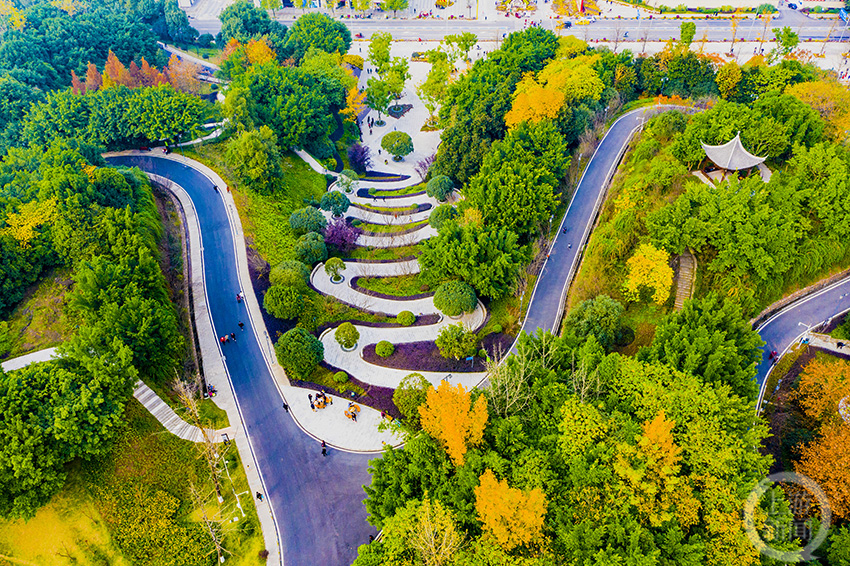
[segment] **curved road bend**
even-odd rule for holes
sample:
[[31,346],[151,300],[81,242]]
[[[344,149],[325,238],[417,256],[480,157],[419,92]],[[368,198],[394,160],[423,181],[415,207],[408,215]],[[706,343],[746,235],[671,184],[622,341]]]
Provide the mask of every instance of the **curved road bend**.
[[[377,455],[352,454],[333,450],[323,459],[317,442],[303,433],[282,407],[282,401],[260,348],[255,329],[249,322],[244,306],[234,301],[240,286],[235,268],[236,260],[231,230],[224,203],[209,179],[200,172],[180,163],[151,156],[120,156],[106,159],[110,164],[131,166],[172,179],[188,192],[197,211],[202,236],[205,277],[210,310],[217,336],[236,331],[239,340],[224,347],[225,361],[242,416],[251,437],[251,443],[266,486],[266,499],[273,505],[282,546],[282,556],[286,566],[332,566],[350,564],[356,556],[358,546],[367,542],[370,534],[376,534],[376,530],[366,522],[363,485],[371,482],[366,464]],[[236,325],[241,320],[246,322],[245,332],[239,332]]]
[[759,406],[765,393],[764,389],[768,375],[773,366],[768,354],[774,350],[781,354],[809,328],[816,326],[828,319],[850,310],[850,276],[791,304],[774,315],[756,329],[766,344],[762,349],[762,359],[757,368],[757,380],[760,392],[758,400]]
[[583,243],[587,240],[596,216],[596,211],[605,193],[605,186],[616,168],[632,134],[647,118],[656,113],[677,109],[673,107],[656,106],[634,110],[623,115],[611,126],[594,153],[581,178],[550,249],[549,255],[540,274],[531,298],[527,315],[521,330],[534,335],[539,328],[556,334],[562,315],[564,298],[577,268]]

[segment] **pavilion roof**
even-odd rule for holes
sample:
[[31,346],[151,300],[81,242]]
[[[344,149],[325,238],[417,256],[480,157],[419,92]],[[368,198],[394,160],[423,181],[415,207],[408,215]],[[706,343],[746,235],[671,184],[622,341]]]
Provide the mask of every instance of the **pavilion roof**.
[[754,167],[764,162],[767,157],[759,157],[752,154],[745,149],[740,139],[740,132],[733,139],[726,143],[721,145],[710,145],[700,142],[709,159],[722,169],[731,170],[735,171]]

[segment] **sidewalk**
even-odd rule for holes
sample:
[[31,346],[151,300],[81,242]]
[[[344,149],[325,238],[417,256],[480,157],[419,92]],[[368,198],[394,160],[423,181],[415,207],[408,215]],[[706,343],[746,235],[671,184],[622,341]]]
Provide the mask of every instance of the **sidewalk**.
[[36,351],[31,353],[4,361],[0,365],[5,372],[8,372],[20,369],[34,363],[50,361],[56,357],[56,347]]

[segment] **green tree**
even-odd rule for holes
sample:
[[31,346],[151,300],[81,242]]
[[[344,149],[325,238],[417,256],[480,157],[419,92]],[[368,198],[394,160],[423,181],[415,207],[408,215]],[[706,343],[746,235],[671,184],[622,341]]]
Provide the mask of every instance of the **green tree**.
[[359,183],[359,177],[357,173],[350,169],[345,169],[340,172],[337,183],[344,193],[351,193],[356,191]]
[[434,118],[438,106],[444,101],[448,88],[448,81],[451,74],[451,67],[448,61],[447,55],[443,52],[438,50],[428,50],[427,55],[431,67],[425,81],[417,87],[417,93],[429,112],[430,117]]
[[411,373],[406,376],[395,390],[393,394],[393,402],[401,413],[407,425],[413,430],[421,429],[419,407],[424,404],[427,399],[427,391],[433,387],[424,377],[421,373]]
[[444,36],[444,43],[449,47],[452,64],[460,60],[468,60],[469,52],[475,45],[478,41],[477,36],[470,32],[463,32],[460,34],[450,34]]
[[325,264],[324,269],[327,275],[335,281],[340,280],[341,276],[340,274],[346,267],[344,261],[337,257],[333,257],[329,258]]
[[269,280],[272,285],[279,285],[286,284],[293,285],[300,281],[301,285],[305,286],[309,280],[311,272],[309,267],[301,262],[293,260],[285,260],[280,263],[271,269],[269,276]]
[[772,64],[777,58],[784,58],[790,54],[795,49],[799,43],[799,37],[797,33],[793,32],[791,28],[787,26],[783,26],[779,31],[774,30],[774,34],[777,42],[777,47],[770,52],[769,60]]
[[427,195],[442,202],[445,202],[454,190],[454,185],[450,178],[444,175],[437,175],[428,181],[426,189]]
[[435,208],[429,217],[429,224],[439,232],[446,221],[457,218],[458,214],[457,210],[452,204],[442,204]]
[[408,0],[384,0],[383,5],[383,9],[393,11],[393,17],[396,17],[397,11],[402,10],[406,10],[408,7]]
[[368,79],[367,84],[366,97],[366,101],[369,107],[378,112],[379,122],[381,119],[381,114],[386,112],[391,100],[389,82],[373,77]]
[[453,358],[457,360],[473,355],[475,353],[478,340],[477,335],[473,332],[467,330],[461,322],[455,325],[450,325],[441,329],[435,342],[442,356],[446,358]]
[[512,130],[505,140],[495,143],[485,158],[480,171],[470,182],[464,190],[468,206],[479,209],[486,225],[504,226],[522,237],[527,237],[540,232],[545,228],[557,204],[555,193],[569,163],[565,141],[550,122],[544,121],[533,124],[523,123]]
[[439,286],[434,295],[434,306],[449,317],[456,317],[466,313],[472,312],[477,306],[477,299],[474,289],[465,283],[458,281],[448,281]]
[[377,72],[382,78],[387,71],[390,65],[390,51],[393,38],[390,32],[376,32],[371,35],[368,51],[368,59],[371,64],[376,67]]
[[397,101],[402,95],[406,83],[411,77],[409,70],[408,58],[395,57],[382,79],[386,81],[391,97]]
[[192,43],[198,36],[198,31],[191,27],[185,12],[178,6],[177,0],[164,0],[164,15],[167,28],[168,34],[175,43],[184,44]]
[[290,215],[289,222],[291,228],[296,234],[301,235],[311,232],[322,232],[327,225],[327,221],[322,213],[311,205],[295,211]]
[[495,299],[509,295],[523,266],[528,260],[528,248],[518,245],[518,236],[505,228],[483,228],[480,224],[470,222],[461,224],[453,220],[443,220],[437,237],[431,238],[422,243],[422,250],[419,260],[425,279],[434,282],[452,278],[460,278],[474,288],[482,295]]
[[625,310],[622,304],[606,295],[600,295],[592,299],[585,300],[569,312],[564,321],[565,332],[569,332],[581,339],[593,335],[607,351],[611,351],[622,339],[625,331],[622,320]]
[[384,135],[381,141],[381,147],[393,156],[395,161],[401,161],[403,157],[413,152],[413,144],[410,135],[405,132],[399,131],[393,131]]
[[271,10],[274,17],[275,15],[275,11],[282,8],[283,4],[282,0],[261,0],[261,7],[265,10]]
[[351,45],[351,34],[347,27],[341,22],[335,20],[328,15],[315,12],[311,12],[297,19],[287,32],[284,47],[297,61],[301,61],[311,46],[326,52],[343,54],[347,53]]
[[694,38],[696,31],[696,26],[694,22],[682,22],[680,25],[680,45],[686,50],[689,48]]
[[294,251],[297,260],[309,265],[327,260],[327,248],[322,235],[315,232],[309,232],[300,237],[295,246]]
[[350,350],[355,348],[360,337],[359,332],[353,324],[349,322],[344,322],[338,326],[334,334],[335,339],[343,349]]
[[695,375],[714,385],[724,384],[730,386],[737,395],[753,400],[757,394],[757,385],[753,380],[761,354],[762,340],[742,315],[740,307],[728,298],[722,300],[714,292],[701,299],[687,301],[683,310],[667,315],[657,328],[652,346],[642,349],[640,359],[656,362],[662,362],[681,371]]
[[346,212],[352,203],[342,191],[328,191],[321,197],[320,205],[323,210],[330,211],[335,216],[340,216]]
[[307,379],[313,371],[324,358],[324,347],[321,341],[302,328],[295,328],[286,332],[275,345],[275,349],[278,360],[287,372],[295,379]]
[[263,9],[257,8],[251,0],[238,0],[225,8],[220,14],[222,47],[233,38],[245,44],[251,39],[255,39],[264,35],[272,35],[281,36],[286,32],[285,28],[278,23],[271,20],[266,10],[275,9],[274,4],[279,4],[278,0],[264,0],[269,6],[263,5]]
[[269,126],[261,126],[259,130],[245,131],[227,143],[226,160],[228,164],[240,180],[252,189],[262,193],[267,193],[274,189],[276,180],[280,178],[281,173],[280,164],[280,154],[276,136]]
[[263,304],[266,311],[277,318],[284,319],[295,319],[299,317],[304,310],[305,304],[305,297],[296,286],[274,285],[269,288],[264,297]]

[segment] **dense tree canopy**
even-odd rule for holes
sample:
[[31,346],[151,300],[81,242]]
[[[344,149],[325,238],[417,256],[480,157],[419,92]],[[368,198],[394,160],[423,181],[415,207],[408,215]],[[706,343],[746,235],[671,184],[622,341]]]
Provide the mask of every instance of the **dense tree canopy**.
[[347,53],[351,45],[351,33],[343,23],[333,19],[328,15],[316,12],[311,12],[297,19],[287,33],[283,48],[299,62],[312,46],[328,53],[336,53],[343,54]]

